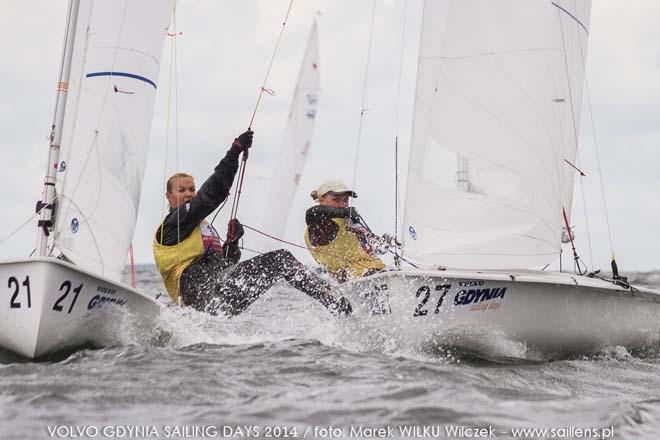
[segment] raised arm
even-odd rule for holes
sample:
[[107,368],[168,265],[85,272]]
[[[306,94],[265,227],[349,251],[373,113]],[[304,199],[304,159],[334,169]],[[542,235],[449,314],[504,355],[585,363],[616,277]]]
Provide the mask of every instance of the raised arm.
[[160,229],[158,233],[158,241],[167,246],[174,245],[188,237],[196,227],[226,199],[233,183],[234,178],[238,169],[239,154],[251,146],[252,138],[252,132],[248,131],[235,140],[225,156],[214,169],[214,173],[205,181],[192,199],[176,208],[170,210],[163,223],[162,239]]

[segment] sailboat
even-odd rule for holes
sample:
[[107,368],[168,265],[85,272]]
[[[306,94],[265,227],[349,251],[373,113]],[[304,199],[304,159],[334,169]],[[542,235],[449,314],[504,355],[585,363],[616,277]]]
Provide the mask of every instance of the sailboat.
[[593,352],[609,346],[637,347],[656,340],[660,332],[660,292],[631,286],[614,270],[613,280],[594,273],[583,275],[542,270],[560,257],[562,238],[572,239],[571,210],[578,154],[578,135],[591,2],[560,0],[428,0],[424,2],[411,146],[403,223],[403,256],[417,265],[418,269],[396,269],[353,281],[345,287],[361,314],[382,316],[413,342],[460,343],[460,335],[497,336],[525,345],[530,350],[550,357]]
[[[294,93],[289,113],[283,142],[272,179],[270,183],[270,189],[263,213],[260,230],[274,237],[284,237],[287,223],[293,201],[310,151],[317,111],[320,91],[320,76],[318,30],[315,22],[310,32]],[[263,235],[258,237],[254,242],[254,248],[262,253],[281,248],[281,243]]]
[[0,347],[28,358],[40,358],[56,351],[100,341],[104,325],[117,320],[116,309],[138,314],[143,323],[158,315],[160,307],[155,299],[121,282],[121,274],[126,262],[136,222],[163,45],[170,23],[172,1],[146,0],[117,2],[113,0],[70,0],[55,113],[50,140],[48,164],[42,197],[37,204],[38,236],[35,257],[0,263],[0,280],[6,290],[0,305]]

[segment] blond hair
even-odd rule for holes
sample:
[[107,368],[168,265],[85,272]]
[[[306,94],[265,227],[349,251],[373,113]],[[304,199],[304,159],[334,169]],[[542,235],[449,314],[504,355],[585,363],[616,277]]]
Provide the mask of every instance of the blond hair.
[[167,180],[166,189],[167,193],[171,193],[172,191],[172,186],[175,179],[180,178],[192,178],[194,177],[186,173],[177,173],[173,175]]

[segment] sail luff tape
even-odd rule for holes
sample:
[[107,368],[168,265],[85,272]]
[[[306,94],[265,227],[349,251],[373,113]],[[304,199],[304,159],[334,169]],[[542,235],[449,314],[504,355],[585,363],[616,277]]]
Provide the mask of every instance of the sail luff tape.
[[58,92],[68,92],[68,86],[69,88],[68,82],[64,81],[60,81],[62,82],[59,82],[57,89]]

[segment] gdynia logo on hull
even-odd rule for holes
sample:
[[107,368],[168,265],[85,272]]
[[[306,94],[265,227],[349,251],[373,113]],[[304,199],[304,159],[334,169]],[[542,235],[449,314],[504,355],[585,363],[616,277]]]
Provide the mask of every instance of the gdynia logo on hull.
[[466,305],[500,298],[504,298],[507,288],[490,288],[476,289],[462,290],[458,291],[454,299],[454,305]]

